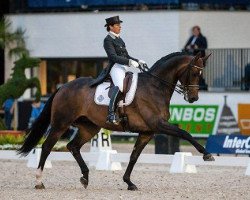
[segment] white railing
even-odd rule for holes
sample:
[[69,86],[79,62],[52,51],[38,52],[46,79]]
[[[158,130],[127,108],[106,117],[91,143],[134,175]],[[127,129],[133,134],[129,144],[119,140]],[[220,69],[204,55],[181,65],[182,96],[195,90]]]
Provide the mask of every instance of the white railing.
[[[243,167],[247,167],[245,175],[250,175],[250,157],[214,156],[215,161],[203,161],[202,156],[194,156],[190,153],[183,152],[179,152],[174,155],[145,154],[141,154],[137,162],[137,163],[160,164],[171,164],[170,173],[197,173],[196,166],[199,165],[220,166]],[[114,163],[129,163],[130,153],[118,153],[113,150],[109,151],[91,152],[85,153],[81,153],[85,161],[94,164],[97,170],[118,170],[122,168],[112,168]],[[30,163],[32,158],[34,161],[34,167],[37,167],[38,161],[40,157],[40,151],[32,151],[30,155],[26,157],[21,157],[21,159],[19,155],[16,155],[16,151],[6,150],[0,150],[0,159],[20,160],[29,160]],[[74,161],[73,156],[68,152],[51,152],[47,160],[54,161]]]

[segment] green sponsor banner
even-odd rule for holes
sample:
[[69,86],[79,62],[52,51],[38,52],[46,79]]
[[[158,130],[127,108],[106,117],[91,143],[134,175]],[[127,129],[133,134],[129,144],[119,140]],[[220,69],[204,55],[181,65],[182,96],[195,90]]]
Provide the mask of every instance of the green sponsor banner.
[[218,105],[170,105],[170,110],[171,116],[169,122],[174,124],[178,124],[180,128],[181,128],[191,133],[191,134],[208,135],[212,134],[215,124],[218,112]]

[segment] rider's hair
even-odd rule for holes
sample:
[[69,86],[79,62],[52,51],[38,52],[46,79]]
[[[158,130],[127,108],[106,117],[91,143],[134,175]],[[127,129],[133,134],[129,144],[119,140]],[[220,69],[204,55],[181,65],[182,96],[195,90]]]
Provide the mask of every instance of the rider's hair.
[[108,24],[106,28],[106,29],[109,33],[110,30],[110,27],[108,26],[113,26],[115,24]]

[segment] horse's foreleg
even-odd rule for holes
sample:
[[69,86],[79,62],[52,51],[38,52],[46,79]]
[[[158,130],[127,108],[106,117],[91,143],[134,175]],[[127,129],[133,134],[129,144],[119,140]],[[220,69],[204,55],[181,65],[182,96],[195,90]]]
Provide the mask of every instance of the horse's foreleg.
[[90,140],[93,136],[99,132],[100,128],[94,125],[88,123],[84,123],[84,125],[77,125],[77,126],[79,129],[79,131],[72,141],[68,143],[67,147],[70,152],[71,152],[78,164],[80,168],[83,175],[80,179],[80,180],[84,187],[86,189],[88,185],[88,180],[89,170],[87,166],[80,153],[80,150],[83,145]]
[[53,147],[60,138],[63,133],[68,129],[68,127],[63,129],[57,130],[53,129],[53,126],[50,130],[49,134],[42,146],[42,150],[40,159],[38,167],[36,174],[36,184],[35,188],[38,189],[43,189],[45,188],[42,182],[42,174],[46,160],[51,151]]
[[137,189],[136,185],[132,183],[130,179],[131,173],[135,164],[136,163],[139,156],[144,148],[147,144],[152,138],[153,137],[153,133],[143,134],[140,133],[138,137],[132,152],[128,166],[123,177],[124,183],[125,181],[128,185],[128,190],[137,190]]
[[178,127],[171,124],[164,120],[160,120],[157,128],[159,133],[160,132],[162,134],[170,135],[184,139],[190,142],[199,152],[203,154],[203,159],[206,161],[210,161],[214,160],[214,159],[210,153],[206,151],[206,149],[201,145],[193,138],[191,134],[190,134],[186,131],[179,128]]

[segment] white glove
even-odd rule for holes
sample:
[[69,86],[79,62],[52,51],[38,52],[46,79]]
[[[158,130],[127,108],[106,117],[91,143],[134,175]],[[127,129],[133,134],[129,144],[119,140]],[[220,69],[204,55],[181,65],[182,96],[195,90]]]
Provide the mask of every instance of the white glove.
[[138,68],[139,67],[139,63],[131,59],[129,59],[129,66],[132,67]]
[[139,60],[139,65],[143,65],[147,63],[146,62],[142,60]]

